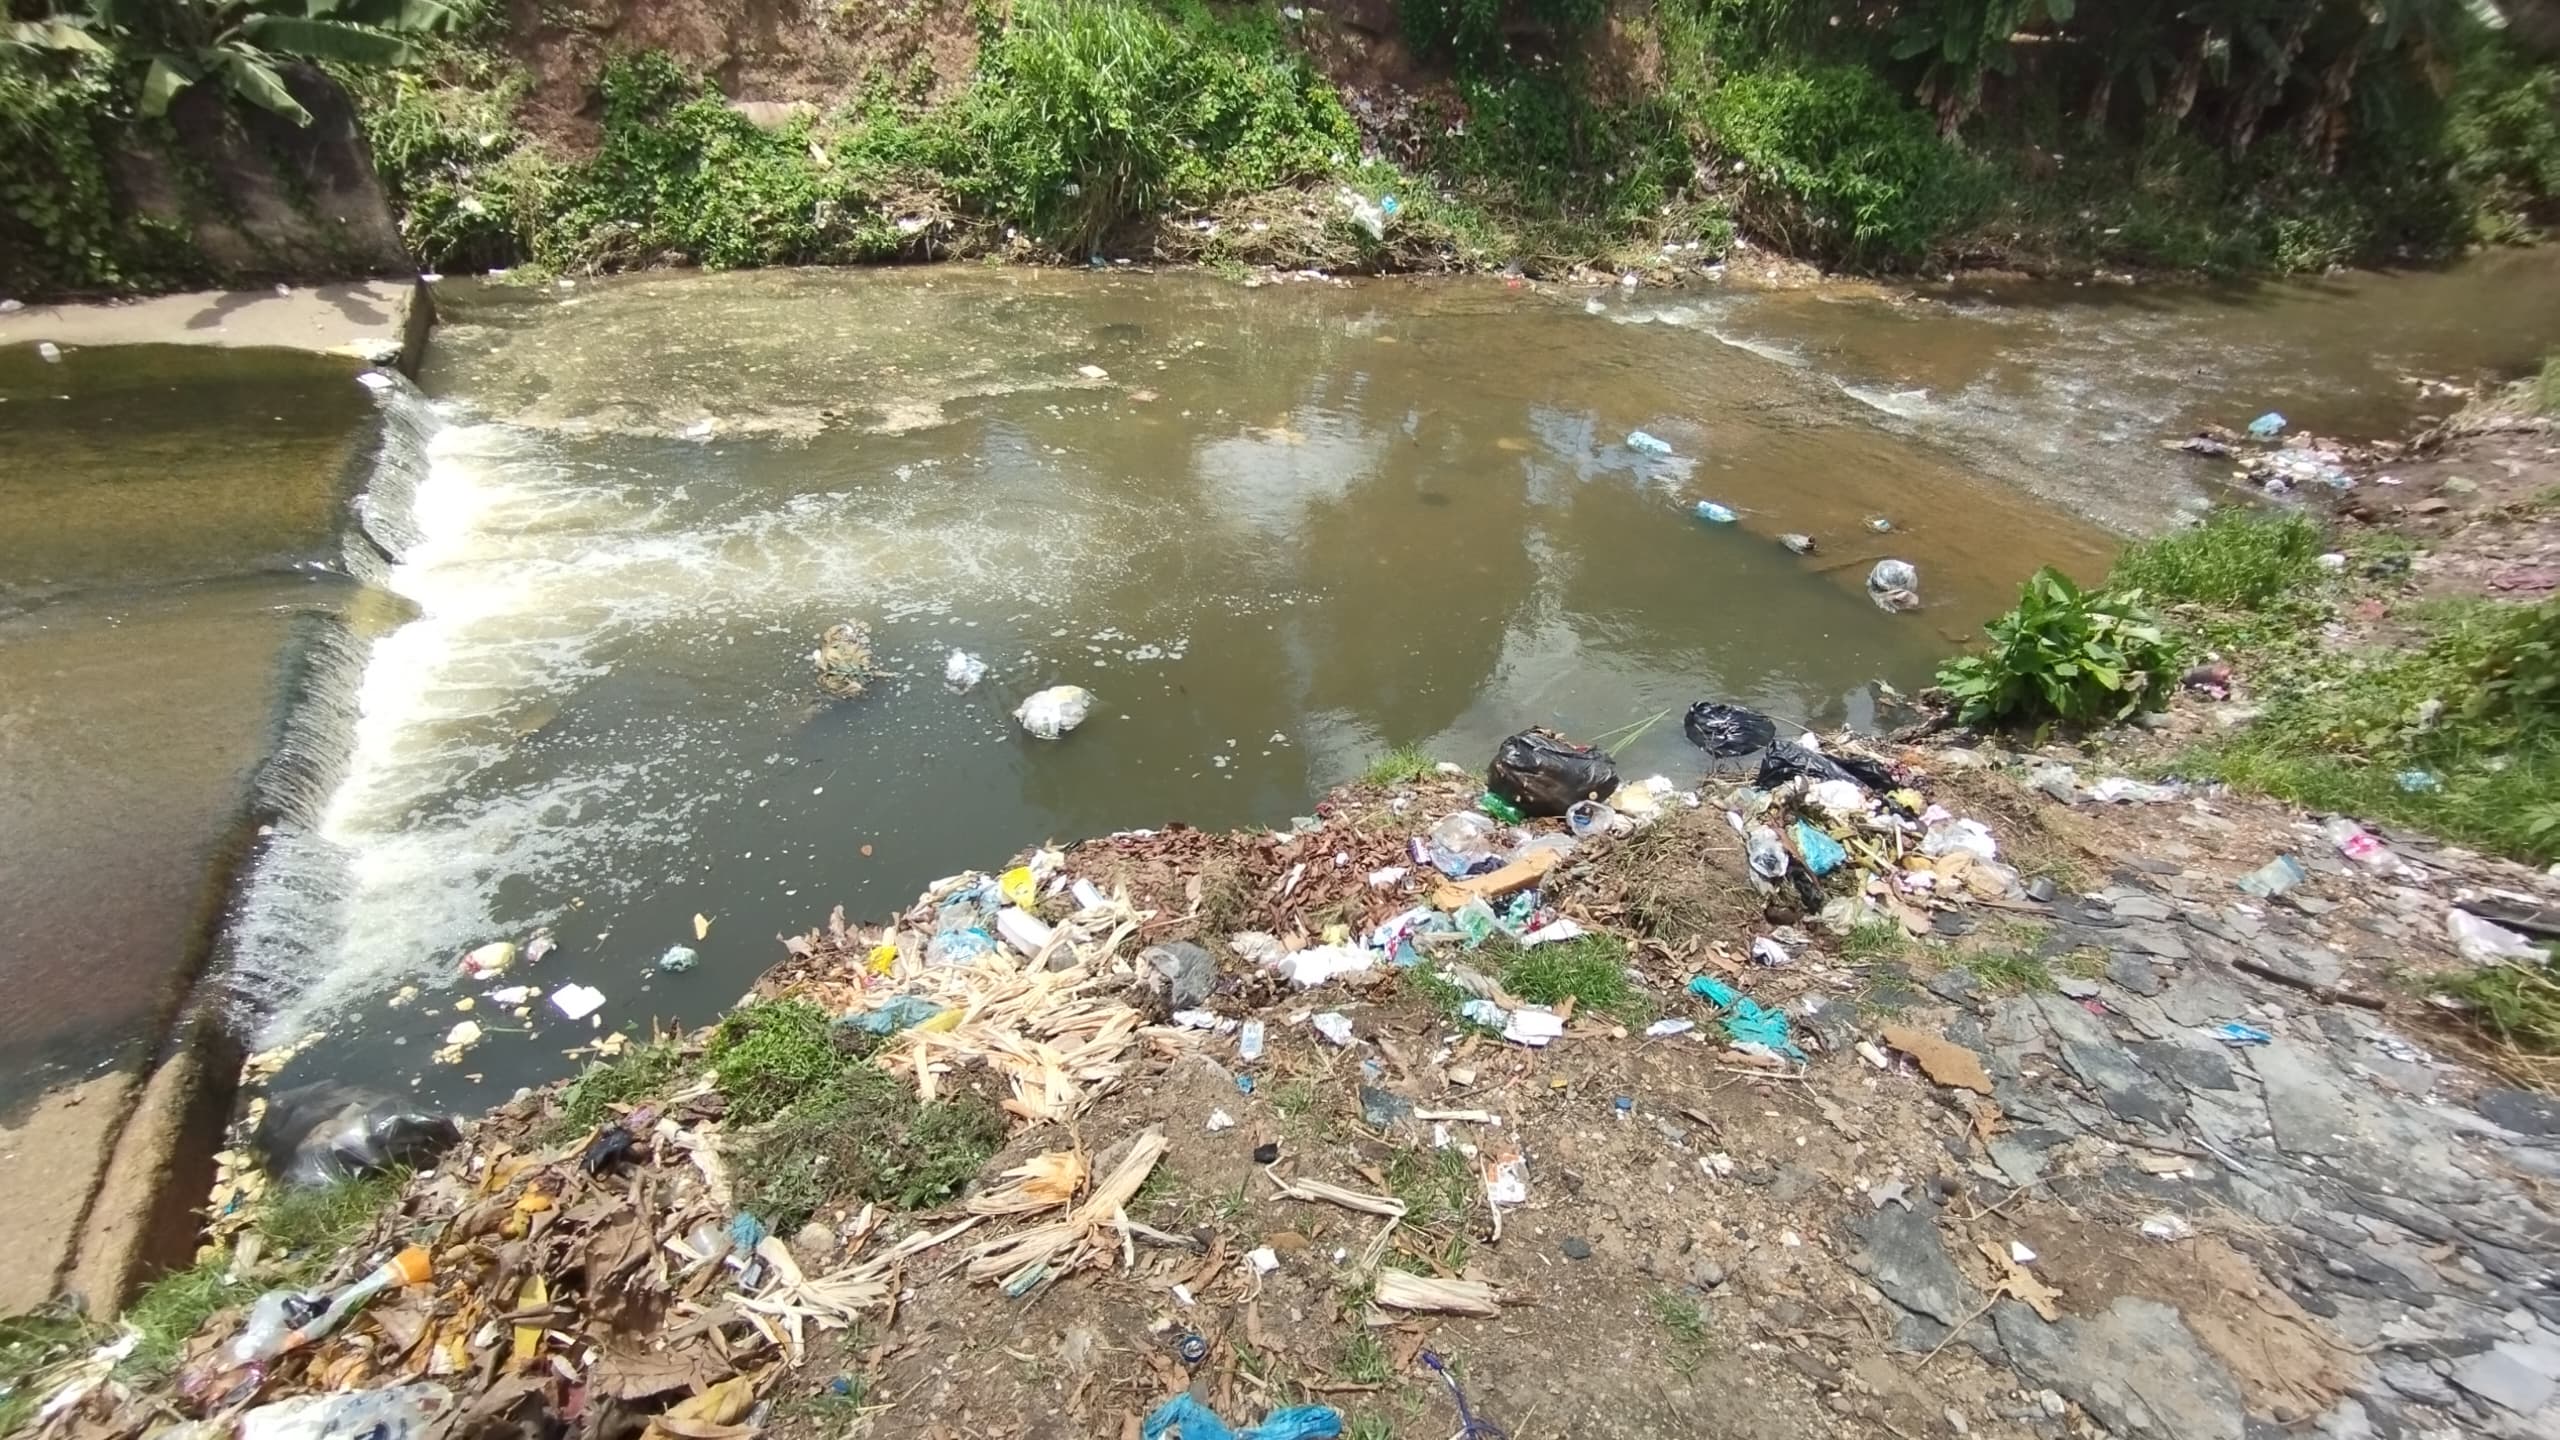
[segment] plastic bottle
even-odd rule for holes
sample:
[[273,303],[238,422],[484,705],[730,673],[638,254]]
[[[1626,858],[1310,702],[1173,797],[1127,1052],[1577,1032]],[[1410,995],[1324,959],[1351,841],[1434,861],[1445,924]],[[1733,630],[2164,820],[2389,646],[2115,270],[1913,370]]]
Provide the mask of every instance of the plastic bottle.
[[1648,455],[1667,457],[1674,453],[1670,444],[1641,430],[1630,432],[1626,442],[1629,448]]
[[1750,868],[1760,880],[1774,885],[1785,877],[1790,860],[1775,831],[1766,825],[1752,828],[1746,840],[1746,853]]
[[1618,819],[1617,813],[1607,805],[1593,800],[1581,800],[1569,807],[1565,818],[1573,836],[1587,838],[1610,834]]
[[1256,1062],[1263,1056],[1266,1037],[1265,1022],[1258,1018],[1244,1021],[1239,1033],[1238,1052],[1239,1059],[1245,1062]]
[[1700,520],[1716,524],[1730,524],[1736,522],[1737,513],[1728,507],[1710,500],[1700,500],[1695,505],[1694,512]]
[[258,1363],[309,1344],[332,1333],[348,1316],[383,1290],[427,1281],[433,1272],[430,1257],[424,1248],[408,1247],[363,1278],[328,1296],[308,1292],[276,1291],[264,1295],[253,1305],[244,1328],[231,1347],[232,1359],[242,1365]]
[[2330,819],[2323,825],[2323,834],[2345,857],[2369,869],[2388,872],[2398,867],[2398,860],[2387,847],[2353,821],[2342,816]]

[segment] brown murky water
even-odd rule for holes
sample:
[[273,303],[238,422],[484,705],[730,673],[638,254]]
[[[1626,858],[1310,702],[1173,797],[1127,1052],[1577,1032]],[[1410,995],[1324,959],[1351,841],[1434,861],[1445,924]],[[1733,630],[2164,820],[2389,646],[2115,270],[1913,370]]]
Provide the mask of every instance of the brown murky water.
[[[1159,823],[1277,824],[1394,743],[1477,766],[1502,734],[1534,722],[1588,735],[1675,711],[1618,748],[1630,773],[1695,773],[1675,708],[1715,696],[1816,725],[1872,720],[1877,681],[1914,688],[2043,562],[2094,575],[2122,529],[2156,525],[2210,497],[2218,477],[2155,443],[2200,418],[2239,423],[2267,407],[2350,433],[2395,430],[2420,401],[2402,374],[2465,374],[2538,353],[2560,326],[2526,290],[2560,270],[2538,255],[2495,258],[2472,271],[2244,297],[2026,292],[1590,295],[1479,283],[1243,288],[1203,278],[955,270],[636,277],[544,291],[447,285],[425,395],[396,392],[371,528],[398,554],[349,663],[310,667],[297,746],[334,734],[339,756],[287,797],[226,933],[235,993],[278,1035],[330,1031],[299,1067],[474,1103],[558,1070],[592,1025],[498,1023],[460,1065],[433,1065],[459,949],[552,926],[561,945],[527,980],[602,988],[607,1029],[712,1015],[776,954],[773,937],[826,914],[887,912],[933,878],[1043,840]],[[805,658],[819,629],[842,617],[874,624],[889,677],[852,703],[820,700]],[[1007,714],[1029,690],[1071,680],[1096,691],[1095,718],[1063,742],[1029,741]],[[1918,565],[1926,609],[1893,617],[1865,598],[1865,571],[1886,554]],[[952,648],[984,656],[991,677],[965,696],[940,683]],[[651,968],[679,942],[702,958],[683,976]],[[1667,459],[1628,447],[1639,428],[1671,444]],[[1729,526],[1694,518],[1702,499],[1739,513]],[[1777,542],[1788,531],[1817,537],[1809,558]]]

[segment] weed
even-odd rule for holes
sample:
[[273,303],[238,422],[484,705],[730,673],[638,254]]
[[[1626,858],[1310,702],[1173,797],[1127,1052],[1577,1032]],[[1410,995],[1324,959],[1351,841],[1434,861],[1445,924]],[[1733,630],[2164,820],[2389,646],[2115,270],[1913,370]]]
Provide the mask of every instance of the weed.
[[173,1373],[181,1359],[186,1344],[218,1310],[248,1302],[260,1287],[228,1278],[229,1256],[217,1255],[155,1280],[138,1295],[120,1318],[138,1334],[135,1349],[122,1368],[139,1380],[154,1381]]
[[1393,1379],[1393,1367],[1385,1346],[1373,1330],[1361,1324],[1344,1345],[1338,1372],[1346,1382],[1362,1385],[1385,1385]]
[[2555,351],[2545,357],[2533,382],[2532,403],[2538,413],[2548,416],[2560,416],[2560,351]]
[[1408,744],[1395,747],[1371,763],[1361,777],[1364,783],[1375,786],[1386,786],[1409,783],[1427,778],[1434,773],[1435,763],[1428,753],[1417,745]]
[[1694,1374],[1706,1357],[1711,1342],[1706,1317],[1701,1304],[1692,1296],[1668,1290],[1656,1290],[1650,1294],[1649,1301],[1654,1317],[1665,1333],[1672,1347],[1672,1365],[1684,1378]]
[[1393,1422],[1385,1417],[1373,1414],[1362,1414],[1351,1419],[1349,1428],[1345,1433],[1349,1440],[1395,1440],[1396,1432]]
[[749,1141],[734,1166],[739,1200],[778,1233],[790,1233],[827,1206],[861,1200],[894,1208],[912,1208],[946,1201],[977,1174],[1004,1141],[1006,1129],[1001,1112],[974,1092],[962,1091],[950,1099],[921,1104],[900,1080],[866,1064],[853,1064]]
[[1231,857],[1219,854],[1201,862],[1196,874],[1199,885],[1199,897],[1195,909],[1201,932],[1206,936],[1225,937],[1242,928],[1251,915],[1254,897],[1251,884],[1241,864]]
[[1975,976],[1985,989],[1995,994],[2031,992],[2052,988],[2052,976],[2045,962],[2026,950],[2002,948],[1970,952],[1959,957],[1958,963]]
[[1469,1210],[1478,1186],[1471,1162],[1453,1147],[1428,1151],[1401,1147],[1388,1157],[1382,1169],[1388,1191],[1406,1206],[1405,1224],[1421,1229],[1463,1217]]
[[1270,1093],[1271,1104],[1284,1120],[1294,1120],[1314,1110],[1319,1102],[1319,1093],[1313,1081],[1298,1077],[1274,1087]]
[[846,1067],[846,1055],[837,1047],[830,1018],[822,1008],[803,999],[754,1002],[725,1016],[707,1046],[706,1058],[728,1103],[728,1116],[738,1124],[755,1124],[774,1118],[799,1100],[821,1090]]
[[1985,627],[1992,643],[1986,652],[1957,657],[1939,668],[1939,681],[1961,705],[1961,719],[1968,724],[2061,721],[2075,723],[2114,721],[2163,704],[2175,679],[2177,653],[2138,590],[2085,590],[2048,565],[2026,581],[2017,606]]
[[1889,919],[1872,919],[1855,924],[1841,939],[1839,947],[1842,959],[1857,963],[1870,963],[1908,958],[1914,947],[1900,922]]
[[2189,602],[2222,607],[2257,607],[2290,594],[2319,579],[2318,557],[2327,547],[2322,529],[2307,516],[2292,512],[2274,514],[2226,507],[2210,515],[2202,525],[2126,547],[2118,557],[2109,575],[2109,586],[2138,590],[2161,603]]
[[2064,953],[2053,961],[2050,968],[2081,979],[2095,979],[2105,973],[2108,958],[2105,952],[2094,947],[2083,946]]
[[1613,937],[1593,935],[1574,940],[1490,952],[1498,964],[1498,978],[1505,989],[1525,1002],[1550,1006],[1571,998],[1579,1008],[1607,1014],[1632,1024],[1651,1019],[1653,1002],[1626,974],[1629,958],[1626,943]]
[[2533,1055],[2560,1055],[2560,980],[2555,980],[2550,963],[2537,967],[2503,966],[2435,975],[2429,983],[2432,990],[2470,1004],[2476,1025],[2512,1048]]
[[2438,835],[2541,863],[2560,853],[2560,726],[2553,726],[2552,615],[2488,600],[2414,606],[2402,616],[2417,628],[2417,639],[2362,653],[2298,650],[2264,657],[2257,689],[2269,698],[2265,713],[2250,726],[2189,749],[2175,763],[2185,773],[2259,791],[2310,807],[2425,827]]
[[589,1066],[563,1090],[559,1127],[562,1134],[590,1131],[605,1123],[616,1107],[665,1096],[686,1072],[686,1057],[681,1045],[673,1041],[660,1041],[630,1051],[610,1061]]
[[44,1397],[39,1387],[43,1374],[57,1364],[86,1353],[101,1339],[98,1328],[67,1307],[0,1318],[0,1434],[15,1435]]

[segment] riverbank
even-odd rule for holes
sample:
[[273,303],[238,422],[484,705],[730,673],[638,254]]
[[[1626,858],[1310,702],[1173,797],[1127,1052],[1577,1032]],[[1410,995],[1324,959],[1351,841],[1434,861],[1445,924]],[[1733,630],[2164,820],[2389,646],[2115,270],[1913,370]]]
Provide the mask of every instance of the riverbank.
[[[1872,749],[1931,807],[1927,866],[1857,857],[1830,888],[1881,886],[1863,919],[1801,920],[1787,891],[1755,893],[1719,785],[1623,798],[1662,813],[1622,839],[1588,841],[1542,875],[1524,939],[1569,920],[1583,937],[1469,942],[1411,911],[1463,912],[1406,846],[1480,788],[1467,776],[1380,777],[1332,797],[1293,835],[1132,834],[1027,856],[1019,870],[940,885],[885,928],[832,922],[796,939],[754,1003],[711,1031],[637,1048],[500,1110],[343,1249],[213,1253],[199,1295],[236,1305],[272,1274],[352,1278],[401,1243],[425,1243],[438,1278],[377,1303],[342,1336],[275,1366],[262,1398],[408,1379],[453,1391],[469,1426],[540,1427],[571,1384],[617,1414],[799,1434],[1026,1434],[1071,1415],[1080,1433],[1113,1433],[1185,1388],[1235,1422],[1296,1400],[1338,1406],[1354,1435],[1435,1434],[1453,1411],[1423,1353],[1442,1356],[1475,1412],[1511,1427],[1677,1434],[1860,1433],[2055,1435],[2089,1422],[2121,1435],[2241,1436],[2244,1418],[2524,1437],[2551,1423],[2548,1214],[2529,1179],[2555,1166],[2551,1103],[2477,1069],[2411,978],[2467,966],[2444,936],[2449,896],[2482,884],[2540,895],[2538,873],[2392,836],[2401,871],[2385,885],[2285,807],[2202,791],[2098,801],[2093,766],[2058,804],[2050,756],[1974,746]],[[1190,937],[1206,947],[1205,995],[1147,993],[1148,955]],[[957,964],[928,959],[980,904],[1013,948]],[[105,1389],[69,1412],[79,1433],[131,1433],[144,1413]],[[1854,848],[1889,835],[1892,802],[1873,796],[1832,814]],[[2277,852],[2299,857],[2305,878],[2270,899],[2236,885]],[[166,1367],[206,1353],[161,1332],[142,1351]]]
[[[369,234],[393,223],[420,268],[578,275],[679,264],[724,268],[962,258],[1354,271],[1675,274],[1768,256],[1854,273],[1934,273],[1985,267],[2049,274],[2284,274],[2428,262],[2539,236],[2560,199],[2560,82],[2499,24],[2452,13],[2408,32],[2318,20],[2318,0],[2250,47],[2185,14],[1988,20],[1958,5],[1841,19],[1809,5],[1724,6],[1681,0],[1493,6],[1375,0],[1320,7],[1030,0],[995,11],[950,2],[835,12],[750,0],[703,6],[612,0],[539,6],[473,0],[407,18],[372,51],[407,63],[368,70],[327,49],[380,179],[331,202]],[[0,95],[0,121],[22,136],[28,186],[49,199],[0,232],[0,264],[33,294],[122,289],[288,261],[186,253],[184,216],[130,175],[210,167],[136,110],[127,35],[29,50],[28,84]],[[348,107],[313,70],[287,73],[334,133]],[[291,183],[262,183],[232,205],[300,221]],[[303,266],[380,265],[376,246]],[[275,127],[242,99],[245,130]]]

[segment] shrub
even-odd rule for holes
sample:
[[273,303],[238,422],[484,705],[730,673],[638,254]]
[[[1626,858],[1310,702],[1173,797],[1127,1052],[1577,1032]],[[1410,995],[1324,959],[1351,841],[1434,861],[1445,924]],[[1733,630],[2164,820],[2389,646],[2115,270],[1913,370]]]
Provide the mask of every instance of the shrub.
[[851,1200],[906,1209],[945,1201],[976,1175],[1005,1139],[1006,1123],[997,1108],[970,1091],[926,1105],[901,1081],[869,1065],[854,1064],[833,1081],[805,1097],[745,1147],[737,1169],[739,1201],[780,1234],[795,1230],[823,1207]]
[[1958,657],[1940,668],[1938,679],[1961,705],[1960,719],[1967,724],[2056,721],[2075,723],[2115,720],[2163,703],[2173,679],[2176,655],[2158,621],[2143,607],[2139,590],[2085,590],[2048,565],[2024,583],[2018,606],[1985,627],[1992,643],[1986,653]]
[[1224,23],[1198,7],[1177,7],[1172,19],[1135,0],[1023,0],[981,50],[980,74],[959,107],[970,158],[953,169],[962,191],[983,208],[1071,252],[1090,247],[1115,225],[1177,206],[1203,204],[1230,193],[1291,183],[1326,173],[1359,150],[1357,132],[1335,93],[1298,58],[1249,22]]
[[2560,70],[2527,64],[2498,43],[2480,43],[2464,56],[2446,105],[2444,136],[2454,178],[2470,191],[2484,239],[2524,239],[2560,200]]
[[1865,266],[1914,263],[1975,217],[1988,195],[1981,167],[1937,138],[1926,117],[1866,70],[1845,65],[1748,71],[1726,78],[1708,97],[1706,118],[1717,143],[1748,166],[1740,209],[1744,223],[1792,251]]
[[1607,10],[1606,0],[1398,0],[1397,13],[1406,41],[1419,55],[1454,58],[1469,65],[1496,65],[1502,56],[1506,21],[1542,30],[1558,44],[1570,44],[1602,19]]

